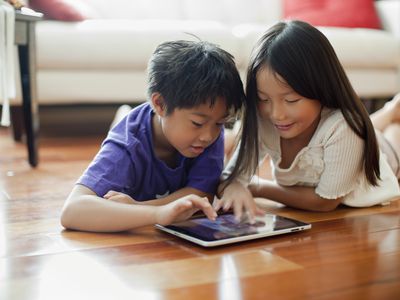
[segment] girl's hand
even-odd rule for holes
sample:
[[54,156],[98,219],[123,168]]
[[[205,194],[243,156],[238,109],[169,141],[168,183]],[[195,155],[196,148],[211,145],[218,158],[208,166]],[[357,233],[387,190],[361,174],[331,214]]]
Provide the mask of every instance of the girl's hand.
[[224,211],[228,211],[232,206],[233,208],[234,214],[237,221],[240,221],[242,217],[244,211],[247,211],[250,222],[254,222],[255,215],[264,215],[265,213],[262,209],[258,208],[249,189],[237,181],[233,181],[232,183],[227,186],[223,192],[221,199],[214,201],[214,209],[217,211],[222,208]]
[[209,220],[215,221],[217,215],[215,211],[209,202],[208,197],[200,197],[196,195],[191,194],[167,204],[157,207],[156,221],[158,224],[165,225],[185,220],[191,217],[197,210],[202,210]]
[[141,204],[141,203],[135,200],[128,195],[123,193],[110,190],[105,194],[103,198],[116,202],[128,204]]

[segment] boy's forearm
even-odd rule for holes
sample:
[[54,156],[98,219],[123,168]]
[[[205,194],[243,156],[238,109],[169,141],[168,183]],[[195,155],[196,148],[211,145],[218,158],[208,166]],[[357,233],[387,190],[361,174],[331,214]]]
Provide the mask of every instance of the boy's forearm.
[[258,184],[252,183],[248,186],[254,197],[263,197],[286,205],[291,207],[313,211],[330,211],[335,209],[341,202],[341,198],[335,199],[325,199],[316,194],[314,187],[292,186],[280,186],[274,182],[262,179],[259,179]]
[[187,187],[179,190],[161,199],[145,201],[140,204],[127,204],[109,200],[99,197],[91,190],[83,186],[77,185],[67,200],[62,212],[61,219],[61,223],[65,228],[77,230],[97,232],[116,232],[128,230],[142,226],[157,223],[157,214],[160,209],[158,206],[164,205],[190,194],[195,194],[201,197],[207,196],[210,200],[212,196],[196,189]]
[[169,195],[163,198],[150,200],[143,202],[143,204],[153,206],[157,206],[164,205],[183,197],[188,195],[193,194],[197,195],[201,197],[207,197],[210,201],[210,203],[213,199],[213,195],[212,194],[208,194],[197,189],[190,187],[185,187],[181,189],[180,189]]
[[69,202],[63,210],[61,218],[61,223],[65,228],[77,230],[97,232],[114,232],[123,231],[146,225],[157,223],[156,213],[158,208],[144,205],[136,205],[113,202],[93,195],[85,195],[79,197],[79,198]]

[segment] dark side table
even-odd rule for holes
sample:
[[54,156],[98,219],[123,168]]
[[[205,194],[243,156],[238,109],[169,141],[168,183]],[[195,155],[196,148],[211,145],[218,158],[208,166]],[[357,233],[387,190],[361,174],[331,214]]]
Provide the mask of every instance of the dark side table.
[[38,145],[37,140],[39,129],[39,124],[38,105],[36,95],[36,69],[35,34],[35,23],[43,18],[43,14],[34,11],[16,10],[15,17],[15,43],[18,47],[18,53],[20,70],[22,93],[22,105],[24,126],[26,135],[26,139],[28,150],[29,163],[33,167],[37,166],[38,162]]

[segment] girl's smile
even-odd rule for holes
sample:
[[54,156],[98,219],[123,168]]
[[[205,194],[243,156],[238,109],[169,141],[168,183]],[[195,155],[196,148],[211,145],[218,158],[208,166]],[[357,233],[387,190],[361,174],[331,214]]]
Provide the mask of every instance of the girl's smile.
[[274,72],[267,67],[259,69],[256,79],[259,102],[258,106],[261,117],[270,120],[279,133],[280,137],[284,139],[297,139],[306,145],[311,138],[317,127],[319,122],[322,107],[321,103],[317,100],[306,98],[300,95],[293,90],[280,75]]
[[291,124],[284,125],[274,124],[274,125],[278,130],[282,131],[286,131],[291,129],[294,124],[295,123],[291,123]]

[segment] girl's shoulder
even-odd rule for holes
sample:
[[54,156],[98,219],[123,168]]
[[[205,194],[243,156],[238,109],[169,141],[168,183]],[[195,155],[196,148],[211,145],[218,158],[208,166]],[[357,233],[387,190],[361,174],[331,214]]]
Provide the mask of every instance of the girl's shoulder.
[[346,121],[341,111],[338,109],[323,108],[321,114],[321,118],[320,123],[317,129],[317,130],[320,129],[326,131],[328,127],[329,128],[333,126],[336,126]]
[[311,143],[318,144],[324,144],[328,142],[328,141],[332,141],[346,137],[352,136],[356,137],[357,135],[353,131],[348,124],[341,111],[338,109],[323,108],[321,114],[321,118],[320,122],[312,139]]

